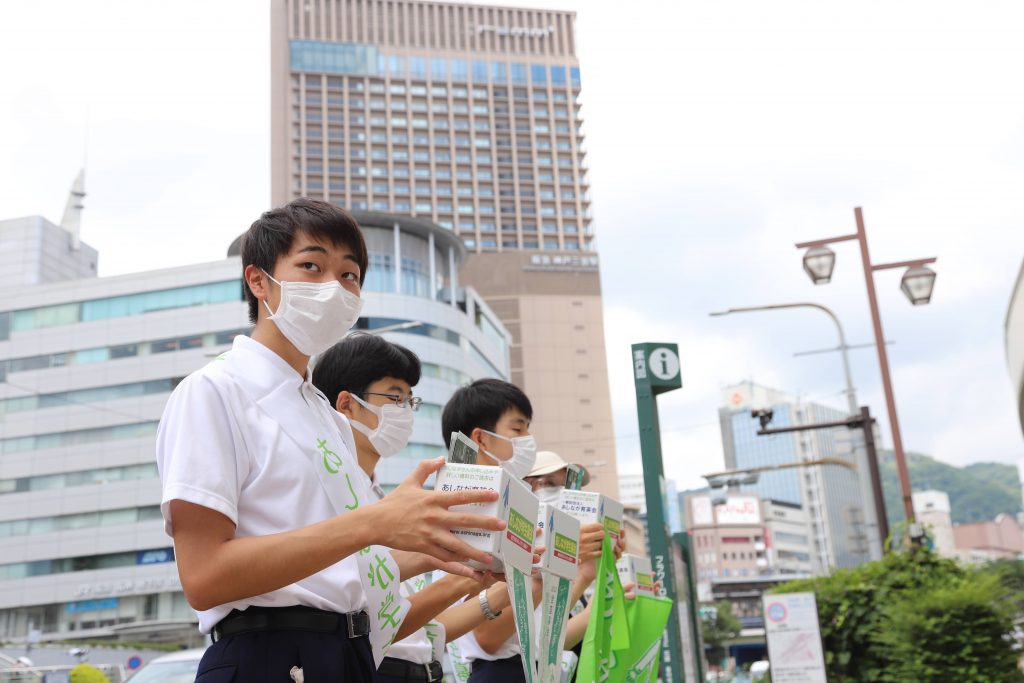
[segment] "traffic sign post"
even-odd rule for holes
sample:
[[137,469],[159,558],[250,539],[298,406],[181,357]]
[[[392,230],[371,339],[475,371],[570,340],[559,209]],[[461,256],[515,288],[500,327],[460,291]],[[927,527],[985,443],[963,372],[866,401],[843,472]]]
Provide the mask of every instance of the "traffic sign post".
[[[661,664],[661,679],[667,683],[681,683],[685,680],[703,681],[703,658],[699,648],[700,636],[693,614],[696,604],[688,598],[686,586],[677,586],[670,535],[664,501],[665,484],[656,396],[682,387],[678,349],[675,343],[640,343],[632,345],[632,356],[646,497],[648,534],[653,571],[662,588],[662,595],[673,602],[673,614],[669,619],[662,643]],[[688,631],[687,651],[684,655],[682,633]],[[681,579],[687,584],[692,582],[689,576]],[[685,614],[680,611],[682,605],[686,606]]]

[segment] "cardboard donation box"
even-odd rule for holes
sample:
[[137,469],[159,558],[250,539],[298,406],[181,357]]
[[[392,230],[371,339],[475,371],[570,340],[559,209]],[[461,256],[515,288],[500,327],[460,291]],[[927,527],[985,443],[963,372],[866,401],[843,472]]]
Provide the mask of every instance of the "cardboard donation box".
[[528,486],[522,482],[509,476],[504,469],[497,467],[447,462],[437,475],[435,486],[436,491],[491,490],[498,492],[498,500],[488,503],[477,503],[454,506],[450,510],[495,517],[506,521],[507,527],[503,531],[493,532],[477,529],[451,529],[451,533],[475,548],[491,554],[495,561],[487,567],[473,560],[467,564],[476,569],[502,571],[504,567],[502,557],[528,574],[532,562],[535,524],[539,503]]
[[620,538],[622,532],[623,506],[620,502],[596,492],[563,489],[560,494],[559,506],[561,510],[574,517],[583,525],[594,523],[601,523],[609,534],[616,540]]
[[630,583],[634,584],[636,593],[654,596],[654,582],[652,568],[649,558],[625,553],[616,564],[620,579],[623,585]]
[[574,579],[579,567],[578,557],[580,530],[580,524],[578,520],[552,505],[540,504],[537,527],[543,532],[538,542],[545,550],[538,563],[534,567],[568,579]]

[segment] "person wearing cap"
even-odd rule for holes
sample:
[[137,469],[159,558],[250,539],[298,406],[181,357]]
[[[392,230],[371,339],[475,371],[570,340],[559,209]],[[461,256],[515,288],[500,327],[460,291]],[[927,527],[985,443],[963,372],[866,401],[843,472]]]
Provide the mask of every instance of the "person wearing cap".
[[[538,451],[533,469],[529,473],[524,480],[532,489],[542,503],[553,503],[557,502],[559,492],[566,487],[569,464],[554,451]],[[582,487],[590,483],[590,474],[583,465],[576,464],[582,475]]]

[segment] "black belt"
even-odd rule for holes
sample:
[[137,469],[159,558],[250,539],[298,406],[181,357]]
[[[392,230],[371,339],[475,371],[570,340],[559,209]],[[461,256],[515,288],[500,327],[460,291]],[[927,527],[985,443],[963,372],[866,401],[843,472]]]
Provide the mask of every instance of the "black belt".
[[427,664],[418,664],[404,660],[385,656],[377,670],[380,675],[411,680],[422,680],[432,682],[442,681],[443,673],[440,663],[435,660]]
[[370,628],[369,615],[364,611],[342,614],[304,606],[292,606],[279,608],[257,607],[250,607],[243,611],[234,610],[214,626],[211,633],[212,641],[216,642],[228,636],[249,632],[285,630],[332,633],[341,632],[349,638],[355,638],[368,635]]

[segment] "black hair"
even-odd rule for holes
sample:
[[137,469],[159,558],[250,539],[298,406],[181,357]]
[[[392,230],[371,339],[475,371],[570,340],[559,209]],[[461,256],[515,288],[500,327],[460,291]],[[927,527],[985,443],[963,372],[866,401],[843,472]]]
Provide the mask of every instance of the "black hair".
[[388,341],[376,335],[366,334],[354,334],[337,343],[317,358],[312,377],[312,384],[327,396],[332,406],[336,403],[338,394],[343,390],[361,396],[372,383],[387,377],[403,380],[412,387],[419,383],[421,375],[421,362],[417,355],[405,347]]
[[[336,246],[343,245],[351,249],[359,267],[360,286],[364,283],[368,262],[367,248],[361,231],[355,219],[344,209],[323,201],[306,198],[298,198],[281,207],[266,211],[250,227],[242,237],[241,250],[244,283],[244,269],[252,264],[271,275],[278,258],[287,253],[292,247],[296,234],[301,231],[312,237],[328,241]],[[242,285],[248,304],[250,323],[257,322],[258,300],[246,284]]]
[[499,419],[508,410],[515,409],[522,413],[528,420],[532,420],[532,406],[526,394],[514,384],[498,379],[487,378],[478,380],[456,390],[444,408],[442,415],[442,433],[446,446],[450,446],[451,433],[457,431],[469,436],[473,429],[478,428],[493,431]]

